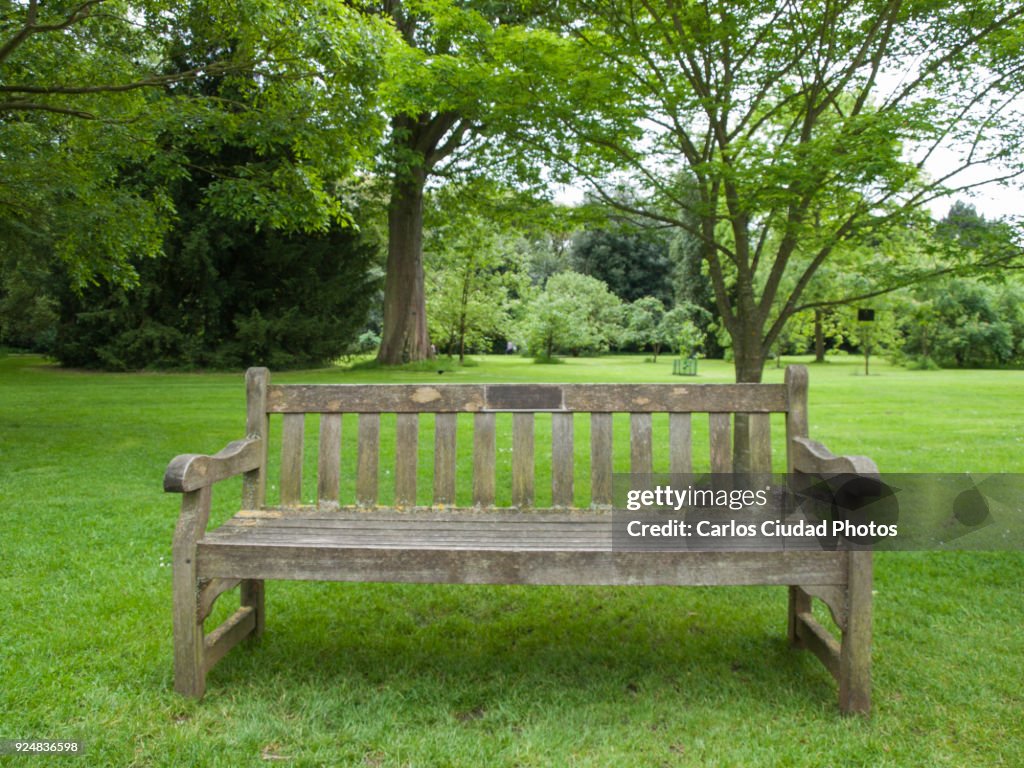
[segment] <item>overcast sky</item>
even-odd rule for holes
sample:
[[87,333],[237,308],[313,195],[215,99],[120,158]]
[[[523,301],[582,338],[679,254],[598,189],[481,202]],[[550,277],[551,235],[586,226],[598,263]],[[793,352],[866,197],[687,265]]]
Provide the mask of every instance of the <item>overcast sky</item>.
[[[1024,192],[1017,181],[1013,187],[1005,187],[992,183],[977,188],[972,196],[962,192],[952,199],[942,199],[934,201],[929,205],[933,218],[940,219],[944,217],[955,200],[961,199],[973,204],[981,215],[988,219],[1024,216]],[[556,202],[567,205],[576,205],[582,202],[584,195],[584,187],[554,185]],[[955,157],[937,152],[926,166],[933,176],[939,177],[956,167]],[[980,181],[997,174],[996,170],[979,168],[961,177],[967,182]]]

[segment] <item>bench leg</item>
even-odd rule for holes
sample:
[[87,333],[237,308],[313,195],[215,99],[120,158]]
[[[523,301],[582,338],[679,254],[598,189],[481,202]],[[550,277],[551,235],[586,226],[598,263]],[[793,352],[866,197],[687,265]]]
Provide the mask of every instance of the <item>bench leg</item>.
[[205,668],[203,622],[199,619],[198,586],[195,576],[194,556],[180,558],[175,556],[173,586],[173,622],[175,690],[182,695],[201,699],[205,690]]
[[839,681],[839,707],[844,714],[869,714],[871,704],[871,648],[872,626],[872,553],[868,551],[849,553],[848,608],[847,624],[843,633],[840,655]]
[[263,634],[265,620],[265,596],[263,580],[243,580],[241,584],[241,598],[240,602],[242,607],[252,607],[255,617],[255,625],[250,637],[254,639]]
[[809,613],[811,609],[811,599],[809,595],[797,586],[789,586],[787,634],[790,645],[795,648],[805,648],[798,631],[798,616],[803,613]]
[[173,625],[175,688],[182,695],[198,698],[203,695],[205,688],[205,651],[202,620],[199,602],[199,589],[196,559],[196,542],[208,520],[212,490],[207,486],[183,495],[181,513],[175,533],[172,550],[173,583]]

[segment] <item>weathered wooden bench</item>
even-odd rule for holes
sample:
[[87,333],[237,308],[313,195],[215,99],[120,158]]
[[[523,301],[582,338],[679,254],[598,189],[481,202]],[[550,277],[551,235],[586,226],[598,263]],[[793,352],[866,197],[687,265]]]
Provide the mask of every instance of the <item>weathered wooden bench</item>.
[[[789,367],[784,384],[360,385],[272,385],[266,368],[247,371],[247,436],[212,456],[181,455],[169,463],[163,487],[184,496],[173,543],[175,688],[185,696],[202,697],[208,671],[240,640],[261,635],[264,627],[264,579],[394,582],[567,585],[781,585],[789,588],[788,635],[791,645],[812,650],[838,681],[840,708],[844,713],[869,711],[872,564],[870,551],[626,551],[613,547],[608,532],[612,495],[613,413],[629,413],[631,471],[652,472],[652,413],[667,413],[671,473],[691,472],[693,413],[708,413],[710,469],[719,474],[732,469],[731,434],[735,414],[743,414],[751,435],[748,464],[756,471],[770,470],[769,414],[784,412],[788,471],[798,473],[877,473],[874,463],[862,457],[835,457],[807,438],[807,372],[803,367]],[[574,417],[578,413],[590,414],[590,507],[574,509]],[[456,508],[457,415],[473,413],[472,507]],[[358,414],[355,506],[339,505],[342,414]],[[432,414],[434,429],[432,506],[415,507],[420,415]],[[213,484],[243,473],[242,511],[220,526],[207,531]],[[395,413],[394,492],[395,504],[388,509],[378,506],[382,414]],[[317,503],[301,504],[305,415],[319,414]],[[496,509],[496,424],[511,422],[511,508]],[[279,504],[267,505],[269,427],[281,413]],[[241,607],[209,635],[203,630],[216,598],[239,585]],[[551,509],[535,510],[535,461],[551,462]],[[535,458],[535,415],[550,412],[551,454]],[[840,631],[840,642],[811,614],[812,597],[824,601]]]

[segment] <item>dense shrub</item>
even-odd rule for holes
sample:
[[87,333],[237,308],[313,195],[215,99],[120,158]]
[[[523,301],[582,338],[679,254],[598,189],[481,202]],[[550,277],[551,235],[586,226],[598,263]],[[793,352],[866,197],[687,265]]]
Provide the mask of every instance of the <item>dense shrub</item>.
[[949,368],[991,368],[1024,366],[1024,288],[1011,282],[1001,285],[994,285],[972,280],[954,279],[918,291],[904,316],[904,355],[912,360],[925,360]]
[[335,228],[323,235],[289,235],[257,230],[248,225],[212,216],[207,211],[192,209],[178,224],[162,258],[138,260],[139,286],[130,290],[104,283],[78,294],[65,290],[60,297],[60,320],[53,352],[61,364],[115,370],[180,367],[238,367],[259,363],[276,368],[319,365],[355,348],[369,308],[379,289],[379,272],[372,269],[376,251],[352,229]]

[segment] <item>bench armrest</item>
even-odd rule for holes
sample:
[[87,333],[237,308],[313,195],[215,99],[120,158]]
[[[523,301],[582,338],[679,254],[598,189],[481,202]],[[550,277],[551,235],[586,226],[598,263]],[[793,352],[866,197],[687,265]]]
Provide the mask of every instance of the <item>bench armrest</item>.
[[233,476],[259,468],[262,462],[261,441],[255,437],[232,442],[219,452],[211,456],[196,454],[185,454],[175,457],[169,464],[164,477],[164,490],[168,492],[185,493],[197,490]]
[[794,437],[790,446],[793,468],[795,472],[819,475],[857,475],[875,478],[879,476],[878,467],[872,459],[864,456],[837,456],[832,453],[822,444],[804,437]]

